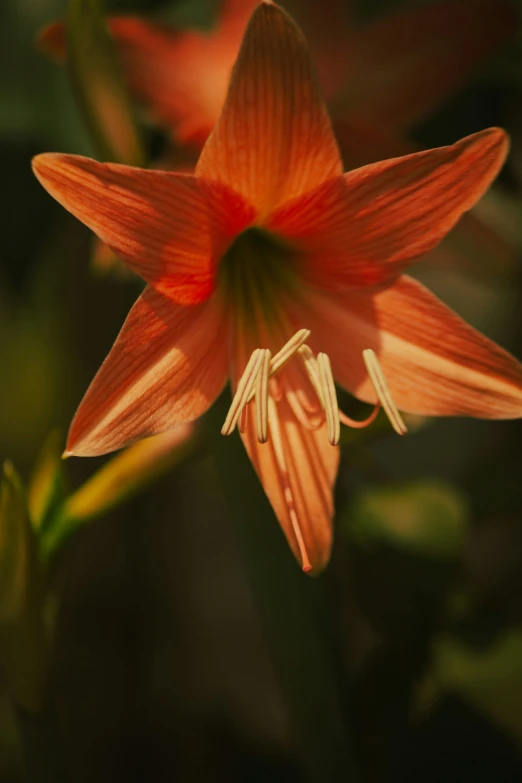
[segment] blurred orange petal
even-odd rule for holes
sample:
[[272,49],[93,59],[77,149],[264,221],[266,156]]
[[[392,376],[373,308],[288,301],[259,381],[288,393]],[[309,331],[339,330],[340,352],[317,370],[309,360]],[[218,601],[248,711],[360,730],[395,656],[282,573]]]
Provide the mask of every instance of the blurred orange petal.
[[488,55],[492,49],[516,30],[516,15],[512,5],[502,0],[451,0],[414,9],[407,9],[379,19],[354,33],[351,42],[353,48],[347,86],[341,102],[360,123],[378,128],[383,126],[390,131],[403,128],[418,122],[438,107],[440,103],[463,86],[474,66]]
[[61,22],[52,22],[38,31],[35,42],[38,49],[50,59],[59,64],[63,64],[66,58],[67,47],[65,23]]

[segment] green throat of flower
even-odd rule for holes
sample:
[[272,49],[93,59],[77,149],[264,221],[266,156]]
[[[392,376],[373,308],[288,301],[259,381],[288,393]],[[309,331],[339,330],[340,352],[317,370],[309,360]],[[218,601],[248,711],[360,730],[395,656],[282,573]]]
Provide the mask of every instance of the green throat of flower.
[[298,282],[298,277],[295,267],[295,252],[283,244],[278,238],[259,228],[253,227],[240,234],[220,261],[218,276],[219,285],[240,322],[246,326],[255,324],[260,318],[267,322],[277,320],[282,302],[285,298],[295,296]]

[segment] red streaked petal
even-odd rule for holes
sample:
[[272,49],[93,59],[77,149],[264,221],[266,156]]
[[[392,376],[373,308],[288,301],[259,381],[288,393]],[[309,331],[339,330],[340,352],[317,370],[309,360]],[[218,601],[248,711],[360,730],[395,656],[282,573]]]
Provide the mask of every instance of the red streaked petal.
[[180,303],[197,303],[207,298],[212,292],[214,271],[220,258],[236,235],[251,221],[254,212],[234,193],[218,183],[207,183],[190,175],[141,169],[116,164],[102,163],[81,156],[52,154],[36,156],[33,162],[34,173],[51,195],[96,233],[115,253],[126,261],[130,268],[161,292]]
[[227,376],[226,321],[219,302],[214,299],[199,305],[191,306],[178,305],[148,286],[131,310],[113,347],[91,384],[76,413],[69,432],[67,451],[76,456],[95,456],[113,451],[143,438],[169,429],[179,423],[194,420],[207,410],[223,388]]
[[315,575],[323,570],[329,559],[332,541],[332,521],[333,513],[332,490],[337,473],[339,457],[339,449],[328,444],[325,424],[316,430],[306,429],[296,418],[284,396],[278,402],[270,397],[269,418],[269,437],[267,443],[259,443],[256,435],[254,406],[249,405],[246,429],[241,435],[243,442],[290,546],[302,569]]
[[514,33],[516,26],[516,15],[512,4],[501,0],[450,0],[415,9],[408,9],[380,19],[355,32],[352,37],[348,85],[341,99],[357,120],[370,126],[385,127],[390,130],[402,128],[419,121],[432,112],[448,97],[460,89],[477,63],[487,56],[494,47]]
[[439,148],[369,165],[332,180],[284,206],[267,219],[266,226],[292,243],[302,254],[302,273],[315,284],[332,290],[382,284],[394,278],[410,264],[435,247],[466,211],[470,209],[484,193],[498,172],[506,156],[508,144],[506,134],[500,129],[492,128],[470,136],[451,146]]
[[202,152],[195,172],[201,176],[220,181],[232,187],[256,207],[261,217],[287,201],[309,190],[325,180],[341,173],[340,157],[303,36],[295,24],[282,9],[269,2],[261,2],[251,17],[231,79],[228,95],[221,115]]
[[335,377],[344,386],[362,400],[374,403],[376,398],[364,367],[362,350],[372,348],[379,358],[395,403],[401,411],[425,415],[447,416],[458,415],[497,419],[518,418],[522,416],[522,365],[511,355],[466,323],[419,283],[404,275],[388,289],[374,293],[360,291],[340,296],[315,293],[310,296],[295,327],[305,323],[312,331],[309,344],[316,350],[326,351],[330,356]]

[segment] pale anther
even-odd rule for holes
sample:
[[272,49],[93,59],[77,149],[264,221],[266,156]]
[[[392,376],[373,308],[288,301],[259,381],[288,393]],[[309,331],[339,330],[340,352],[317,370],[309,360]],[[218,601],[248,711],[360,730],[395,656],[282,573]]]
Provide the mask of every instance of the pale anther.
[[286,363],[302,346],[311,334],[310,330],[306,329],[302,329],[297,332],[294,335],[272,359],[270,363],[270,376],[276,374]]
[[[269,369],[269,377],[272,377],[278,373],[287,362],[299,349],[308,338],[310,334],[310,330],[306,329],[302,329],[297,332],[294,335],[271,359]],[[248,403],[254,397],[255,389],[249,396]]]
[[325,409],[325,403],[322,386],[316,359],[311,349],[306,345],[302,345],[298,351],[303,361],[305,368],[322,408]]
[[256,417],[256,426],[258,441],[261,443],[266,443],[268,439],[268,387],[270,366],[271,352],[267,349],[261,349],[262,356],[260,368],[257,375],[255,393]]
[[317,363],[325,406],[324,407],[326,415],[328,438],[331,445],[338,445],[340,438],[340,426],[339,411],[335,386],[330,360],[327,354],[323,353],[319,353],[317,357]]
[[242,410],[248,401],[253,390],[255,394],[255,384],[263,361],[264,355],[262,349],[256,349],[252,354],[239,383],[224,424],[221,431],[221,435],[228,435],[232,433],[236,425]]
[[363,359],[371,381],[381,405],[388,417],[392,426],[397,433],[401,435],[405,434],[407,430],[406,426],[394,402],[387,384],[382,368],[375,352],[371,349],[365,349],[363,352]]

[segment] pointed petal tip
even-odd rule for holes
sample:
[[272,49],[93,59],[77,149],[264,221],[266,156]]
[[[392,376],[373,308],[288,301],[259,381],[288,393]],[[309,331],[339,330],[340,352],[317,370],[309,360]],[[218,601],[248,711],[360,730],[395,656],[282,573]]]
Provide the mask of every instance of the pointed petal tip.
[[37,178],[41,181],[53,171],[54,171],[59,163],[68,156],[60,153],[40,153],[32,158],[31,165],[33,172]]
[[502,161],[506,159],[510,146],[510,138],[508,134],[503,128],[497,127],[491,127],[472,135],[484,147],[490,146],[489,147],[492,153],[495,152]]
[[65,460],[71,457],[72,456],[74,456],[74,452],[71,450],[65,449],[61,456],[62,461],[63,460]]

